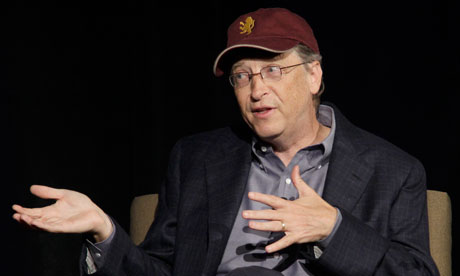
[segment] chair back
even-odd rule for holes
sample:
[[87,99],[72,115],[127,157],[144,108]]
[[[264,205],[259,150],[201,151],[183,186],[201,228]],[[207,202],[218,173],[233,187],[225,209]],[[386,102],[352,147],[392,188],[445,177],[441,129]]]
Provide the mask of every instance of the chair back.
[[158,202],[158,194],[148,194],[136,197],[132,201],[130,212],[130,235],[134,243],[138,245],[144,240],[148,230],[153,221]]
[[441,276],[452,276],[452,262],[451,258],[452,244],[452,239],[451,226],[452,222],[451,209],[451,202],[447,193],[433,190],[427,190],[427,196],[430,244],[430,248],[431,254],[437,266]]

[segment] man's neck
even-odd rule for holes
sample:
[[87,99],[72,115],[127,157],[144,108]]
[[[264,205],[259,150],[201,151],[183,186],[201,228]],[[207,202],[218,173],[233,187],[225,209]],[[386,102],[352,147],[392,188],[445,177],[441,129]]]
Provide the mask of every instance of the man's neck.
[[316,121],[309,129],[309,131],[305,131],[304,135],[301,132],[298,137],[293,137],[290,139],[275,139],[269,143],[273,146],[274,153],[278,156],[285,166],[288,166],[290,162],[299,150],[309,146],[321,143],[328,136],[330,132],[330,128],[323,125]]

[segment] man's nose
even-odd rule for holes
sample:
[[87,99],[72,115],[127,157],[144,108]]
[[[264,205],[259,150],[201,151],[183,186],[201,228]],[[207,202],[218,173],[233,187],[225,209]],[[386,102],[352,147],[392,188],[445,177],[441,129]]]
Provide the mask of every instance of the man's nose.
[[251,90],[251,98],[256,101],[260,100],[264,95],[268,94],[268,88],[265,83],[263,78],[262,78],[261,74],[256,74],[258,75],[253,75],[250,82]]

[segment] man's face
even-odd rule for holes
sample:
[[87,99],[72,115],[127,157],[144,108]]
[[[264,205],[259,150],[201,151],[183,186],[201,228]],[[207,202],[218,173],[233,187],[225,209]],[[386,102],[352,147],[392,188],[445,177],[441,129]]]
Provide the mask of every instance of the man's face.
[[[259,75],[254,76],[248,85],[240,88],[235,88],[235,93],[243,118],[253,131],[263,140],[270,143],[278,140],[294,142],[303,135],[302,131],[308,128],[316,118],[315,110],[312,99],[312,95],[318,92],[321,82],[322,71],[319,62],[315,61],[307,65],[311,69],[307,70],[304,65],[283,69],[282,76],[279,81],[275,81],[264,79]],[[295,51],[290,52],[272,59],[258,59],[244,58],[235,63],[232,69],[232,73],[242,72],[255,73],[259,73],[262,68],[273,65],[284,67],[298,64],[303,62]]]

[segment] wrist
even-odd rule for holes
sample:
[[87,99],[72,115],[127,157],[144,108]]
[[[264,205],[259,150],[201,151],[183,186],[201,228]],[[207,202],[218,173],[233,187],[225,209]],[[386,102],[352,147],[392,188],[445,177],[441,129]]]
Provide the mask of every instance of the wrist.
[[330,206],[330,215],[327,217],[329,218],[327,224],[326,230],[325,232],[319,241],[325,240],[326,239],[334,232],[335,226],[336,226],[339,214],[338,209],[332,206]]
[[92,236],[94,240],[96,243],[101,242],[105,240],[110,236],[113,231],[113,224],[110,218],[105,213],[101,211],[98,215],[98,221],[95,225],[95,227],[93,231],[92,232]]

